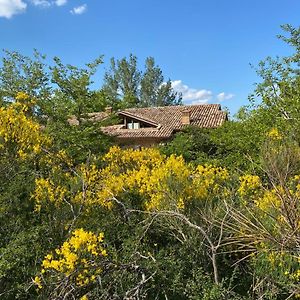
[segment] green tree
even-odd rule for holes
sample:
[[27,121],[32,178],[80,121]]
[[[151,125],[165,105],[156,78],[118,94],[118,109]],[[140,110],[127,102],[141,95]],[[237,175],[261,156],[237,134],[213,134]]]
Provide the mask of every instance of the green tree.
[[51,110],[55,104],[65,107],[66,113],[75,115],[80,120],[84,114],[89,112],[100,111],[104,109],[105,101],[103,94],[98,93],[90,88],[90,87],[93,82],[91,77],[96,73],[98,65],[102,64],[102,56],[90,63],[86,64],[86,68],[79,68],[70,64],[64,65],[58,57],[54,58],[55,65],[51,69],[51,81],[56,87],[53,92],[53,96],[48,103],[48,112],[51,113]]
[[[278,127],[285,132],[300,141],[299,129],[300,121],[299,117],[300,103],[300,73],[299,69],[300,63],[300,27],[295,28],[290,25],[283,25],[282,28],[286,34],[277,36],[294,49],[294,53],[290,56],[273,58],[269,57],[259,63],[257,71],[262,80],[259,84],[257,84],[255,92],[251,99],[254,108],[260,108],[261,112],[268,123],[272,123],[274,127]],[[259,99],[257,103],[252,99]]]
[[102,64],[102,56],[89,63],[83,69],[69,64],[65,65],[58,57],[54,58],[53,66],[46,62],[46,56],[41,54],[35,49],[32,57],[26,56],[14,51],[4,51],[4,56],[2,59],[2,65],[0,69],[0,102],[4,104],[13,101],[19,92],[23,92],[31,98],[35,99],[36,103],[34,110],[36,115],[46,115],[52,118],[67,118],[68,115],[73,114],[77,116],[90,112],[99,111],[103,110],[107,104],[107,97],[103,92],[92,90],[91,85],[93,84],[92,77],[96,72],[99,65]]
[[132,54],[131,53],[127,61],[126,57],[116,61],[113,57],[111,60],[110,70],[104,74],[104,84],[103,89],[108,95],[111,100],[112,107],[113,106],[130,107],[137,106],[139,101],[138,98],[138,93],[141,76],[141,72],[138,70],[137,63],[137,57]]
[[49,75],[49,68],[45,62],[46,56],[41,54],[35,49],[32,58],[21,54],[15,51],[8,51],[6,50],[2,59],[2,65],[0,69],[0,98],[5,102],[13,100],[19,92],[23,92],[33,98],[38,99],[38,105],[41,105],[41,103],[49,100],[51,93],[51,81]]
[[151,106],[159,106],[176,105],[181,104],[182,99],[181,94],[175,92],[172,88],[171,82],[169,79],[166,83],[164,80],[164,77],[161,70],[159,66],[155,65],[155,61],[153,57],[147,57],[145,63],[145,70],[142,76],[141,82],[140,97],[140,105],[148,107]]
[[173,140],[161,147],[162,152],[168,155],[176,154],[177,155],[182,155],[187,162],[191,162],[200,164],[209,162],[217,159],[216,155],[217,151],[217,146],[212,139],[213,129],[200,128],[191,126],[176,134]]
[[137,57],[132,54],[130,54],[129,58],[124,58],[116,61],[113,57],[111,60],[110,70],[104,74],[104,81],[103,90],[109,97],[111,106],[118,108],[137,107],[162,106],[169,105],[176,105],[181,104],[181,94],[174,91],[170,79],[166,82],[159,66],[155,65],[154,57],[148,57],[145,62],[145,71],[138,70]]

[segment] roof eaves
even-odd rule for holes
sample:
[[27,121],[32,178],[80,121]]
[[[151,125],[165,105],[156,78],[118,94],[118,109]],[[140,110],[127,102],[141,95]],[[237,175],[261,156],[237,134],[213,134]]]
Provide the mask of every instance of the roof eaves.
[[149,124],[150,125],[154,126],[158,126],[161,124],[157,124],[159,123],[153,121],[153,120],[146,119],[135,114],[129,113],[130,112],[121,111],[116,114],[120,115],[127,116],[138,120]]

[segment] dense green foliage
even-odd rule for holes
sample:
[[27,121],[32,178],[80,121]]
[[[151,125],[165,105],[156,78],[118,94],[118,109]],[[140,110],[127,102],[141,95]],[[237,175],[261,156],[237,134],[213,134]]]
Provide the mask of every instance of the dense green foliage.
[[124,108],[133,107],[141,107],[158,106],[177,105],[181,104],[182,96],[173,90],[171,84],[171,80],[165,81],[160,67],[155,65],[155,62],[153,57],[146,58],[144,71],[139,71],[137,64],[137,57],[131,54],[128,59],[124,57],[120,60],[111,59],[111,66],[109,71],[105,73],[103,90],[108,96],[111,106]]
[[[300,104],[299,61],[300,55],[300,29],[284,26],[288,36],[281,38],[295,48],[295,55],[277,60],[269,58],[259,65],[258,72],[262,78],[253,95],[249,106],[241,109],[235,119],[216,129],[187,128],[167,144],[156,149],[124,150],[114,146],[114,141],[102,134],[100,128],[103,124],[85,121],[88,113],[103,110],[108,104],[115,108],[135,106],[171,105],[180,103],[180,96],[174,93],[168,81],[165,85],[162,73],[152,57],[147,59],[144,73],[137,69],[137,59],[132,55],[119,61],[112,60],[111,70],[105,75],[104,86],[98,92],[91,88],[92,78],[102,61],[101,57],[83,68],[63,64],[57,57],[51,67],[45,63],[45,57],[35,51],[32,59],[15,52],[5,52],[0,74],[0,299],[194,299],[217,300],[296,299],[300,297]],[[71,114],[78,120],[79,126],[71,126],[67,121]],[[113,118],[104,121],[113,124]]]

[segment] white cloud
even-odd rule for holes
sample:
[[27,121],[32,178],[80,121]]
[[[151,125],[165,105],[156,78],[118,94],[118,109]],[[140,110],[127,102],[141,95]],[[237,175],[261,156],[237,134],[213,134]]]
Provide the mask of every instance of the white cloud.
[[177,81],[172,81],[172,87],[174,91],[182,93],[182,97],[184,102],[187,104],[202,104],[206,103],[211,99],[213,94],[211,91],[204,89],[197,89],[191,88],[186,85],[183,84],[181,80],[175,80]]
[[228,94],[224,92],[220,93],[217,95],[217,99],[220,103],[221,102],[225,100],[228,100],[234,97],[234,94],[228,93]]
[[209,102],[210,100],[213,101],[221,102],[225,100],[228,100],[234,97],[234,95],[235,94],[222,92],[216,95],[211,91],[206,89],[199,89],[191,88],[183,83],[182,80],[171,81],[172,87],[176,92],[182,93],[183,102],[186,104],[204,104]]
[[42,7],[47,8],[45,7],[50,7],[52,3],[50,1],[44,0],[31,0],[31,1],[33,5]]
[[62,6],[66,4],[67,2],[67,0],[56,0],[55,3],[57,6]]
[[[26,11],[27,5],[27,3],[30,3],[35,6],[43,8],[48,8],[54,5],[58,6],[62,6],[66,4],[67,4],[68,0],[0,0],[0,17],[11,18],[13,15],[21,13]],[[86,10],[87,6],[85,3],[84,5],[74,8],[74,13],[76,14],[80,14],[84,12]]]
[[62,6],[66,4],[68,0],[53,0],[55,1],[51,0],[31,0],[31,3],[36,6],[39,6],[45,8],[55,5],[58,6]]
[[11,18],[13,15],[21,13],[25,11],[27,6],[28,5],[21,0],[0,0],[0,17]]
[[87,8],[87,4],[83,4],[83,5],[76,7],[75,7],[70,11],[72,14],[79,15],[84,13],[85,11],[86,13]]

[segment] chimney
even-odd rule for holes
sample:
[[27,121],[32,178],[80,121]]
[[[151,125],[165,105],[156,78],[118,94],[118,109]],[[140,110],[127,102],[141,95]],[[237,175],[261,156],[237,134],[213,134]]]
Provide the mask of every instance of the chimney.
[[184,125],[189,125],[190,123],[190,111],[187,109],[186,109],[182,111],[181,123]]
[[106,106],[105,111],[107,114],[111,114],[112,112],[112,107],[107,107]]

